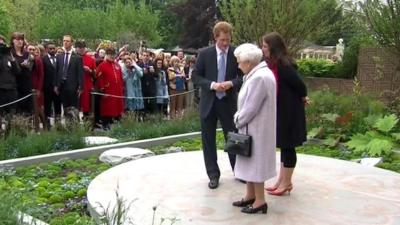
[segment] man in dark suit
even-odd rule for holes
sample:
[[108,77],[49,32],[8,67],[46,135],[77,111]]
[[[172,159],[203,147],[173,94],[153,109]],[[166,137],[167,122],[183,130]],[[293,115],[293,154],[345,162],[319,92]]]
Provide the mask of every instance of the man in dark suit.
[[54,91],[54,82],[57,75],[57,62],[55,54],[56,54],[56,47],[54,43],[48,42],[45,47],[47,53],[42,59],[44,67],[44,82],[43,86],[44,102],[44,111],[46,120],[44,125],[46,129],[49,129],[50,127],[49,117],[52,116],[52,107],[54,107],[54,114],[55,112],[54,119],[60,119],[61,111],[61,102],[59,97]]
[[[220,171],[217,163],[216,134],[217,120],[219,120],[226,140],[226,133],[234,130],[233,116],[236,111],[237,99],[237,92],[242,84],[242,80],[236,59],[233,54],[234,48],[230,45],[232,34],[232,26],[226,22],[219,22],[214,26],[213,33],[215,41],[215,45],[204,49],[200,51],[193,74],[193,80],[195,84],[201,88],[200,107],[200,113],[202,136],[203,151],[206,169],[210,181],[208,185],[211,189],[217,188],[219,184]],[[233,170],[235,162],[235,155],[229,155],[230,163]]]
[[60,97],[64,110],[66,117],[73,117],[77,118],[78,114],[78,110],[79,103],[78,99],[82,89],[83,73],[84,73],[83,66],[82,58],[72,50],[73,41],[72,36],[68,35],[64,35],[63,40],[64,53],[57,55],[57,76],[55,80],[54,91],[61,96]]

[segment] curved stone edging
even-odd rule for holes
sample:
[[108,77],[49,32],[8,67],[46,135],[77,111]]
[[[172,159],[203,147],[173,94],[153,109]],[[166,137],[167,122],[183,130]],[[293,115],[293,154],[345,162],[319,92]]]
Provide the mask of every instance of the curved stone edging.
[[107,145],[91,147],[76,150],[66,151],[34,156],[20,158],[0,161],[0,168],[7,167],[16,167],[27,166],[40,163],[47,162],[56,161],[65,158],[71,159],[75,159],[86,158],[95,155],[99,155],[105,151],[111,149],[125,147],[129,147],[146,148],[154,146],[161,145],[170,144],[183,139],[191,138],[195,138],[201,135],[201,132],[193,132],[191,133],[181,134],[149,139],[120,143]]

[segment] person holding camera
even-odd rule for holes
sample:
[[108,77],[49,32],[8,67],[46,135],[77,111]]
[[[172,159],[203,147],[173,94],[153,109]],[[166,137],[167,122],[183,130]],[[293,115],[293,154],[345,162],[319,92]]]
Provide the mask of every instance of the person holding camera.
[[91,110],[91,95],[90,93],[94,86],[94,83],[96,79],[96,63],[94,58],[87,53],[86,43],[83,41],[78,41],[75,43],[76,53],[82,57],[84,74],[83,81],[83,85],[82,83],[83,88],[82,93],[80,97],[80,109],[82,112],[85,118],[87,119]]
[[138,113],[143,110],[144,106],[142,95],[141,79],[143,76],[143,69],[139,67],[135,61],[130,57],[126,57],[124,60],[124,64],[122,68],[123,76],[125,83],[126,96],[130,98],[126,100],[126,109],[129,111],[133,111]]
[[143,70],[143,76],[141,80],[142,84],[142,89],[143,97],[145,97],[144,101],[144,105],[145,113],[155,113],[156,111],[156,98],[155,100],[156,92],[156,85],[157,73],[156,73],[154,64],[150,59],[150,52],[146,50],[146,51],[143,52],[142,57],[143,57],[141,62],[139,62],[139,66],[144,69]]
[[6,42],[6,40],[4,36],[0,35],[0,44],[5,44]]
[[168,81],[166,72],[163,67],[163,62],[164,62],[163,58],[156,58],[155,62],[156,66],[156,72],[158,75],[156,82],[157,92],[157,108],[160,114],[161,112],[167,118],[168,116],[168,104],[169,100],[168,87]]
[[[0,106],[15,101],[17,98],[17,90],[16,75],[20,73],[20,66],[11,53],[11,49],[7,47],[4,43],[0,43]],[[15,109],[15,105],[6,106],[0,107],[0,120],[5,116],[10,114]]]
[[[14,32],[11,36],[11,40],[10,44],[11,48],[11,53],[21,68],[20,73],[16,74],[17,90],[18,94],[17,98],[19,99],[24,97],[32,93],[32,71],[34,63],[34,56],[25,50],[26,43],[24,34],[19,32]],[[17,113],[27,114],[31,115],[33,108],[32,98],[26,98],[17,104]]]

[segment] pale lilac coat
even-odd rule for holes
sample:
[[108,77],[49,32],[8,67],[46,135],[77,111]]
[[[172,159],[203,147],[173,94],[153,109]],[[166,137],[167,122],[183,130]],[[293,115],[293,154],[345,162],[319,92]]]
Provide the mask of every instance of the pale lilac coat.
[[244,82],[238,97],[238,110],[234,116],[236,126],[242,134],[246,133],[246,124],[248,124],[248,134],[252,136],[253,141],[252,146],[252,153],[251,157],[237,156],[234,172],[236,178],[251,182],[262,183],[276,175],[276,157],[275,153],[276,145],[276,82],[273,74],[265,62],[261,62],[246,75],[244,77]]

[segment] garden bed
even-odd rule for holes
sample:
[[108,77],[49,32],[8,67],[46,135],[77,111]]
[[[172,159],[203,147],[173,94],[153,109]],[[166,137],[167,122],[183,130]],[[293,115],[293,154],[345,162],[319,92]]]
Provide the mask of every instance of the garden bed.
[[[110,167],[109,165],[99,162],[95,156],[88,159],[68,160],[62,160],[55,162],[19,168],[15,170],[11,169],[2,171],[0,177],[0,193],[1,197],[11,199],[8,201],[2,201],[0,208],[0,217],[5,218],[10,217],[9,209],[17,209],[31,215],[52,225],[60,225],[64,224],[73,225],[85,225],[94,224],[88,213],[87,208],[86,189],[93,178]],[[296,149],[298,153],[322,156],[352,161],[361,157],[361,155],[352,151],[345,151],[338,148],[330,148],[322,145],[308,144]],[[178,147],[185,151],[196,151],[201,149],[201,142],[200,138],[194,138],[179,141],[170,145],[158,146],[151,148],[156,154],[163,154],[171,146]],[[400,173],[400,157],[392,155],[383,159],[383,163],[379,164],[379,167]],[[223,148],[223,137],[222,132],[218,132],[217,139],[217,144],[219,149]],[[14,205],[16,201],[18,204]]]
[[28,131],[24,125],[17,122],[14,124],[9,134],[0,134],[0,160],[4,160],[59,152],[90,147],[84,142],[84,137],[89,136],[106,136],[118,139],[118,142],[123,142],[139,140],[193,132],[201,130],[197,112],[188,112],[181,120],[165,120],[159,115],[155,115],[144,122],[138,122],[135,114],[126,114],[119,123],[113,125],[109,131],[91,131],[90,127],[86,124],[68,124],[64,126],[59,125],[54,127],[51,131],[39,133],[35,133]]
[[[3,169],[0,176],[0,196],[11,200],[9,201],[1,201],[2,206],[0,209],[6,209],[12,211],[17,209],[36,218],[46,222],[52,225],[59,225],[63,224],[76,225],[87,224],[91,219],[88,213],[87,208],[86,190],[92,179],[102,172],[111,167],[107,164],[99,162],[95,156],[88,159],[68,160],[61,160],[51,163],[42,164],[14,169]],[[0,210],[0,218],[6,218],[10,217],[9,212],[4,210]]]

